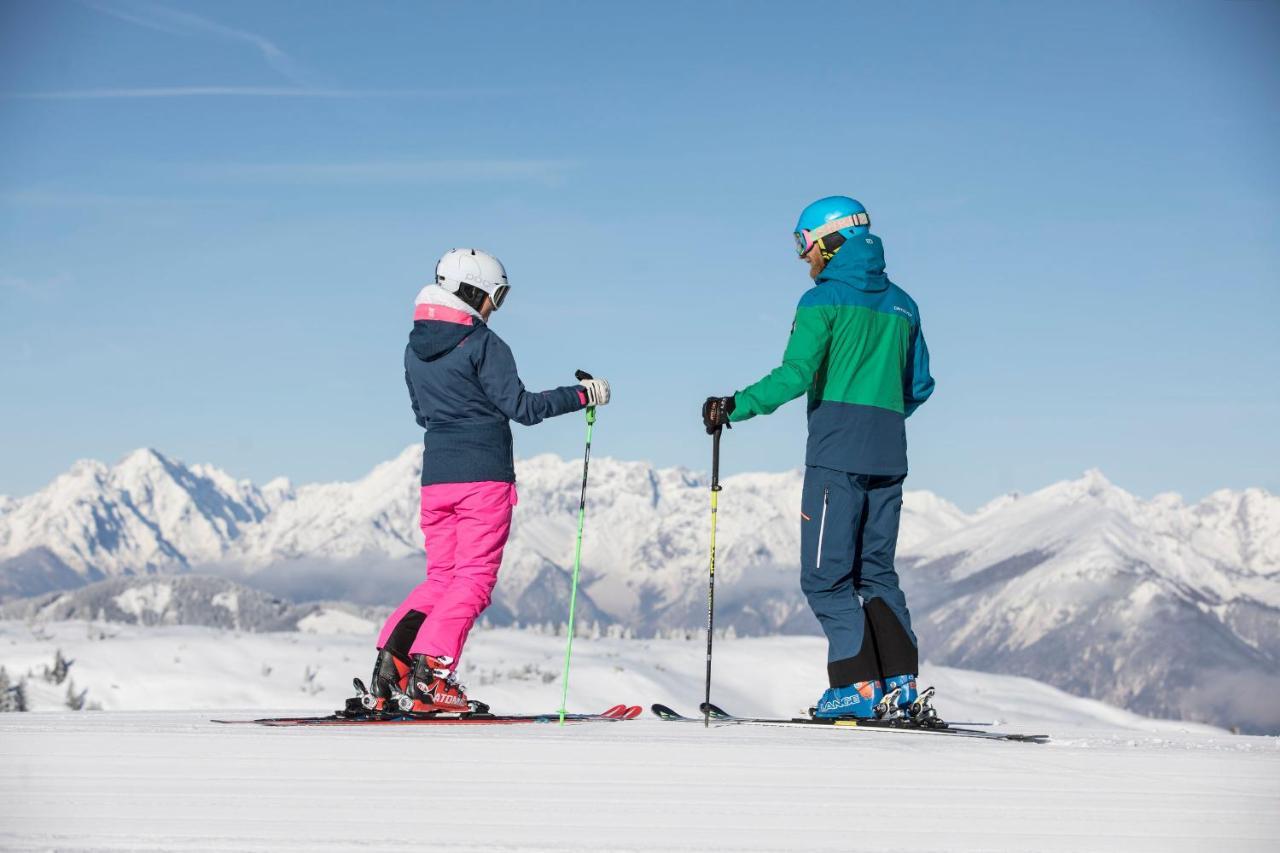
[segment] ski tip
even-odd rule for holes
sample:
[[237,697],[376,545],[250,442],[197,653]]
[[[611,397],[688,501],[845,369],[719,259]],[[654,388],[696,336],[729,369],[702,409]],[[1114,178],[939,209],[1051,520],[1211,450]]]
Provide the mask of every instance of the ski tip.
[[688,719],[668,706],[658,703],[654,703],[650,709],[653,714],[664,720],[673,720]]
[[730,719],[732,716],[716,705],[712,703],[702,702],[699,707],[699,711],[713,719]]
[[619,718],[628,710],[628,706],[621,704],[612,706],[601,713],[601,716],[615,718]]
[[621,717],[621,719],[628,720],[636,719],[643,711],[642,706],[629,706]]

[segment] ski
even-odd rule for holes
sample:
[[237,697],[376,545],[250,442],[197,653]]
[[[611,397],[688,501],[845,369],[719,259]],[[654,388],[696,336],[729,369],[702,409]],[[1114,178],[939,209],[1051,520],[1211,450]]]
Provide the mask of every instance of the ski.
[[[393,712],[368,712],[364,713],[336,712],[327,716],[305,717],[283,717],[242,720],[212,720],[211,722],[222,724],[253,724],[274,727],[408,725],[484,725],[556,723],[560,720],[559,711],[540,714],[508,714],[474,713],[457,714],[439,713],[435,715]],[[642,707],[619,704],[596,714],[571,713],[564,716],[565,723],[614,722],[634,719],[642,713]]]
[[[978,730],[953,726],[936,719],[927,724],[905,719],[870,720],[847,718],[810,718],[806,717],[782,718],[736,717],[713,704],[703,703],[699,709],[708,713],[712,722],[731,725],[744,724],[783,726],[825,726],[839,728],[849,728],[896,733],[910,733],[1029,743],[1047,743],[1049,735],[1029,735]],[[703,723],[704,717],[686,717],[668,706],[654,703],[650,711],[662,721]]]

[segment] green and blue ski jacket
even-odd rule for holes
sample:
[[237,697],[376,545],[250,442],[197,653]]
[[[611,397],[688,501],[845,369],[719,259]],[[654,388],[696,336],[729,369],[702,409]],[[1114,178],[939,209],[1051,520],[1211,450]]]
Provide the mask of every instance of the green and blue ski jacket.
[[929,358],[916,303],[886,276],[882,242],[875,234],[850,238],[836,253],[811,288],[800,299],[782,364],[762,379],[735,394],[731,423],[770,413],[801,394],[808,394],[808,436],[806,464],[852,473],[894,475],[907,473],[905,419],[932,394],[935,384],[929,370]]

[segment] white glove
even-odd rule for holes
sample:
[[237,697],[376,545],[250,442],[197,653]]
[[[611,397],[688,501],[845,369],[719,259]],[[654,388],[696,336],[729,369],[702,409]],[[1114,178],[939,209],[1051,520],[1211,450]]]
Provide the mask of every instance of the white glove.
[[593,378],[582,380],[579,384],[585,390],[588,406],[606,405],[610,400],[610,387],[607,380]]

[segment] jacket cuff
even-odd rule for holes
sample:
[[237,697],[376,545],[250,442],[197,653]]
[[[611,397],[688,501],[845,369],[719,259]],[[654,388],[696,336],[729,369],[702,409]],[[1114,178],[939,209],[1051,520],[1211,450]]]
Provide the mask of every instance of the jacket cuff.
[[564,395],[558,398],[565,401],[557,404],[557,414],[561,414],[579,411],[587,407],[585,389],[578,385],[562,386],[555,391],[555,393]]

